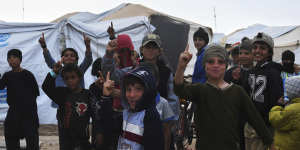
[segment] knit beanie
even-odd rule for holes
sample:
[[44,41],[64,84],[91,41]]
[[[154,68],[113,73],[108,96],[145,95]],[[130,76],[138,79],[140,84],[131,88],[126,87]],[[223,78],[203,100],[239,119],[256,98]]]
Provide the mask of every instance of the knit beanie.
[[269,47],[270,45],[270,47],[273,51],[274,46],[274,42],[271,36],[268,35],[262,32],[259,32],[254,38],[252,43],[255,44],[253,43],[259,42],[263,42],[267,44]]
[[134,47],[131,39],[129,35],[125,34],[120,34],[122,35],[118,35],[117,39],[118,45],[118,49],[127,48],[131,49],[129,50],[134,50]]
[[295,60],[295,55],[292,51],[288,50],[287,50],[283,52],[282,55],[282,60],[291,60],[293,63]]
[[241,43],[239,47],[239,50],[246,50],[250,52],[252,51],[252,42],[249,38],[245,37],[241,40]]
[[203,28],[199,27],[199,29],[194,33],[193,38],[194,39],[196,39],[198,37],[203,39],[206,43],[207,45],[209,41],[209,37],[208,34]]
[[227,66],[229,58],[228,55],[227,50],[226,52],[225,48],[218,44],[209,44],[207,48],[204,53],[203,60],[203,67],[205,67],[205,63],[207,62],[209,58],[214,57],[219,57],[225,60],[226,64],[226,66]]
[[290,77],[285,80],[285,88],[287,95],[287,97],[291,100],[295,98],[300,98],[300,76],[292,76],[294,77]]
[[22,60],[22,52],[18,49],[12,49],[8,51],[7,55],[7,59],[9,59],[9,57],[14,56],[19,58],[21,62]]

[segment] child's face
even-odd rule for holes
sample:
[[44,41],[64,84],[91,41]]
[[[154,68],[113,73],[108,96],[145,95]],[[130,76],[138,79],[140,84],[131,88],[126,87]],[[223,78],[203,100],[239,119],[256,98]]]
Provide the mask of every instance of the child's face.
[[137,101],[139,101],[143,95],[144,93],[144,86],[138,83],[133,84],[129,85],[126,88],[126,97],[128,101],[129,105],[131,109],[135,109]]
[[224,78],[224,76],[226,69],[226,64],[225,60],[220,58],[221,57],[213,57],[209,58],[205,64],[205,69],[207,77],[214,80],[219,80]]
[[193,38],[195,48],[198,50],[200,50],[205,46],[205,42],[203,38],[197,37],[194,39]]
[[263,43],[254,43],[252,51],[254,58],[255,61],[260,62],[264,61],[272,55],[269,52],[269,48],[267,44]]
[[253,63],[253,57],[252,52],[251,52],[247,50],[241,49],[239,52],[239,63],[242,65],[249,65]]
[[66,51],[63,56],[62,59],[63,64],[75,64],[77,60],[76,58],[76,54],[74,52],[70,51]]
[[11,55],[7,60],[9,64],[12,68],[16,68],[20,67],[20,62],[21,64],[20,58],[13,55]]
[[69,88],[73,91],[79,88],[80,83],[80,79],[78,75],[77,76],[76,72],[72,71],[74,72],[65,72],[64,75],[64,81],[68,88]]
[[145,61],[155,61],[158,57],[160,54],[160,48],[153,42],[151,42],[147,44],[143,47],[142,48],[143,57]]

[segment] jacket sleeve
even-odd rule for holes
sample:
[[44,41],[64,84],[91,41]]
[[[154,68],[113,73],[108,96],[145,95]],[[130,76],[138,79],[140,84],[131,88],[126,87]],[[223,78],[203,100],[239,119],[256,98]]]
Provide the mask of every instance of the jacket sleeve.
[[258,111],[256,109],[250,98],[242,88],[240,88],[240,92],[239,90],[241,101],[241,108],[242,113],[251,126],[254,128],[257,133],[262,139],[264,144],[269,146],[270,145],[272,144],[273,140],[270,132]]
[[55,82],[55,78],[54,78],[49,74],[51,73],[48,73],[45,80],[44,81],[42,85],[42,88],[46,95],[57,104],[61,106],[64,102],[62,101],[64,100],[63,97],[64,96],[66,95],[65,90],[66,92],[65,88],[56,88]]
[[84,74],[92,63],[93,62],[92,53],[93,52],[86,52],[85,55],[85,57],[83,61],[80,65],[79,67],[83,74]]
[[[100,100],[97,100],[96,103],[94,110],[95,114],[93,115],[95,116],[93,121],[95,121],[94,126],[95,124],[94,128],[97,135],[98,134],[108,133],[111,134],[112,132],[113,117],[112,100],[113,102],[112,97],[109,97],[101,96]],[[104,134],[106,135],[108,134]]]
[[146,111],[144,119],[144,131],[143,138],[144,150],[164,150],[164,138],[162,126],[162,122],[160,120],[159,115],[155,107],[147,110]]
[[47,51],[43,51],[43,55],[46,63],[48,67],[52,69],[54,64],[55,64],[55,61],[52,57],[48,49]]
[[269,88],[268,95],[270,101],[268,103],[268,111],[270,111],[272,107],[278,105],[278,102],[279,98],[283,96],[283,84],[281,76],[279,70],[274,69],[273,68],[268,76],[267,84],[268,84],[267,90]]
[[288,111],[283,108],[284,107],[278,106],[274,106],[271,110],[269,114],[269,118],[270,122],[275,129],[277,130],[286,131],[291,129],[292,127],[291,119],[289,117],[291,116],[292,112],[293,111]]

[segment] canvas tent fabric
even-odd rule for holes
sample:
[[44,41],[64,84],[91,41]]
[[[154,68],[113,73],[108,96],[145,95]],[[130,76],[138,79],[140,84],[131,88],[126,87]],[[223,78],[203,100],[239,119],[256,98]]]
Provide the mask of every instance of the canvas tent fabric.
[[[83,32],[91,39],[91,45],[93,60],[104,55],[106,45],[109,41],[108,35],[106,31],[112,21],[117,34],[129,34],[137,51],[140,46],[143,38],[146,34],[154,32],[158,34],[162,37],[164,52],[167,58],[171,63],[172,68],[176,67],[180,52],[183,51],[187,43],[193,45],[193,34],[201,25],[166,15],[154,11],[150,13],[150,17],[145,14],[141,15],[138,14],[121,17],[108,18],[122,10],[126,10],[128,6],[142,7],[141,5],[127,4],[122,4],[117,7],[99,14],[94,14],[87,12],[66,14],[68,15],[61,17],[50,23],[12,23],[0,22],[0,73],[2,74],[10,69],[7,62],[6,54],[9,49],[16,48],[20,49],[23,54],[23,60],[21,66],[33,73],[40,87],[47,74],[50,70],[46,64],[38,40],[44,32],[48,48],[52,56],[56,61],[60,60],[60,54],[63,48],[68,47],[76,49],[79,55],[79,64],[83,60],[85,52],[85,47],[83,39]],[[56,124],[56,108],[51,105],[52,102],[40,88],[41,97],[40,95],[37,100],[38,108],[38,113],[41,124]],[[6,102],[6,91],[0,91],[0,122],[4,120],[8,106]],[[96,80],[91,74],[91,66],[84,75],[85,83],[85,87],[89,87],[90,84]],[[193,63],[190,63],[190,69],[186,69],[190,75],[193,70]],[[211,28],[205,27],[209,34],[211,40]],[[193,53],[196,53],[195,46],[190,46]],[[137,12],[143,12],[140,8]]]
[[[33,73],[40,87],[47,74],[50,70],[46,64],[42,54],[42,50],[37,40],[41,37],[42,32],[44,32],[48,48],[52,56],[56,61],[60,60],[60,54],[63,47],[71,47],[77,50],[79,55],[79,63],[81,63],[84,57],[85,51],[85,47],[82,33],[84,33],[91,38],[91,47],[94,61],[98,56],[103,56],[105,52],[105,47],[108,42],[108,34],[105,32],[110,23],[109,21],[98,22],[94,23],[84,23],[73,18],[69,20],[64,20],[58,23],[41,24],[19,23],[0,23],[0,73],[2,74],[10,69],[8,65],[6,56],[8,49],[17,48],[21,50],[23,54],[23,60],[21,66]],[[131,36],[134,46],[139,46],[144,35],[154,30],[154,26],[151,26],[147,18],[142,16],[140,17],[126,18],[113,21],[119,26],[116,29]],[[51,101],[40,88],[41,95],[37,98],[38,112],[41,124],[56,124],[56,108],[51,105]],[[1,97],[0,110],[0,121],[4,120],[8,106],[5,100],[5,93],[3,93]],[[91,66],[85,74],[85,87],[89,87],[90,84],[95,81],[95,78],[91,76]]]
[[226,36],[220,40],[221,43],[225,45],[226,44],[232,44],[238,42],[240,42],[243,37],[253,38],[258,32],[263,32],[269,35],[273,38],[274,42],[274,53],[273,60],[279,62],[281,61],[281,53],[286,50],[288,49],[293,51],[299,47],[300,35],[300,26],[267,26],[259,24],[256,24],[244,29],[240,29]]
[[[168,62],[173,71],[176,71],[177,63],[180,52],[184,50],[187,43],[190,45],[190,49],[193,54],[196,54],[196,50],[193,44],[193,34],[199,27],[203,27],[208,33],[210,41],[212,40],[212,28],[204,26],[199,24],[166,14],[162,13],[146,7],[138,4],[124,3],[111,10],[107,11],[100,17],[92,19],[96,22],[107,21],[112,21],[115,28],[116,26],[113,20],[116,20],[124,18],[142,16],[147,17],[151,25],[155,27],[154,33],[160,35],[162,40],[165,57],[164,57]],[[196,60],[196,57],[193,57],[191,61],[188,65],[185,74],[192,74],[193,70],[193,66]],[[65,19],[70,18],[76,17],[78,13],[73,13],[67,14],[53,21],[53,22],[57,22]],[[138,52],[140,47],[135,47]],[[116,31],[117,35],[121,31]]]

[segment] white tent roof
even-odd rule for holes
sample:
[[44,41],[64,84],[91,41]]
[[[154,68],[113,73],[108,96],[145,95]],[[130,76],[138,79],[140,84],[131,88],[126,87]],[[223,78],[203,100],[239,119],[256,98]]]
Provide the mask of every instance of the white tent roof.
[[272,27],[259,24],[255,24],[244,29],[240,29],[226,36],[222,39],[221,40],[222,44],[226,44],[227,43],[232,44],[238,42],[240,42],[243,37],[247,37],[252,38],[259,32],[263,32],[269,35],[273,38],[274,42],[274,55],[273,60],[278,61],[278,63],[281,59],[281,53],[285,50],[289,49],[290,50],[294,50],[298,48],[299,47],[300,35],[300,26],[272,26]]
[[[274,40],[279,39],[284,35],[289,33],[290,32],[294,32],[292,31],[299,27],[300,26],[275,26],[271,27],[259,24],[255,24],[255,25],[250,26],[247,28],[238,30],[224,37],[223,40],[224,44],[227,43],[232,44],[238,42],[240,42],[243,37],[253,38],[258,32],[263,32],[271,36]],[[278,40],[276,41],[281,41],[281,43],[279,43],[275,41],[275,47],[279,44],[284,44],[284,43],[289,41],[293,39],[290,38],[285,38],[285,40]],[[300,38],[300,35],[298,35],[298,38]]]

